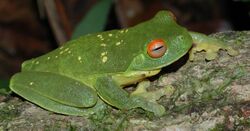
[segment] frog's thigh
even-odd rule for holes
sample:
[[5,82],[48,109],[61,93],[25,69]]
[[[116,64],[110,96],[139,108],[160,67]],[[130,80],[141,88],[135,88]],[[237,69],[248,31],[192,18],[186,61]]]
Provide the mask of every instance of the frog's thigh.
[[142,97],[138,96],[131,96],[124,90],[109,76],[105,77],[103,77],[97,78],[97,79],[95,87],[100,97],[105,101],[111,105],[116,107],[120,109],[130,109],[138,107],[144,108],[143,109],[154,113],[155,115],[160,116],[164,114],[165,112],[165,108],[161,105],[155,102],[152,102]]
[[[74,107],[63,104],[57,102],[47,98],[43,96],[42,96],[36,92],[32,91],[28,91],[29,95],[26,95],[25,98],[30,101],[34,103],[35,103],[41,107],[46,109],[50,111],[62,114],[78,116],[87,116],[87,117],[94,114],[102,111],[105,109],[104,104],[103,104],[99,102],[100,104],[97,103],[94,107],[88,108],[82,108]],[[18,88],[18,92],[26,92],[27,89],[22,86],[17,85],[16,87]],[[22,96],[24,97],[23,93]],[[99,101],[101,101],[100,99]]]
[[[64,109],[67,105],[69,109],[70,105],[71,106],[73,111],[74,110],[78,110],[77,107],[90,107],[95,105],[97,101],[97,95],[93,89],[87,86],[80,82],[75,80],[68,77],[57,74],[45,72],[22,72],[13,76],[10,83],[10,87],[13,91],[27,99],[49,110],[51,110],[57,112],[66,112],[64,111],[68,109]],[[74,109],[72,108],[75,107]]]

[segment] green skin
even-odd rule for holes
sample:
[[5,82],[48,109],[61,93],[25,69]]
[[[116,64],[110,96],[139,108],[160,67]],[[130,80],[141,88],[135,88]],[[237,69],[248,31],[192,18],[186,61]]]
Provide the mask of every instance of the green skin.
[[[215,39],[210,38],[202,34],[187,31],[186,29],[176,24],[170,12],[166,11],[160,11],[154,18],[148,21],[127,29],[110,31],[87,35],[68,42],[61,47],[49,53],[37,58],[26,61],[22,64],[22,71],[14,75],[11,79],[10,86],[11,90],[28,100],[48,110],[58,113],[70,115],[87,116],[97,113],[104,108],[107,104],[122,110],[128,110],[134,108],[142,108],[147,111],[153,112],[157,116],[162,116],[165,112],[165,108],[156,102],[160,97],[173,92],[172,88],[166,87],[155,91],[149,92],[145,89],[150,85],[148,81],[142,81],[146,78],[157,74],[164,67],[176,61],[190,51],[190,58],[197,51],[206,50],[208,54],[206,58],[210,60],[215,58],[218,50],[223,49],[227,50],[232,56],[235,52],[230,47],[226,46],[221,42]],[[147,52],[147,44],[154,39],[162,39],[166,42],[167,50],[163,56],[159,58],[151,58]],[[123,87],[127,85],[142,82],[133,93],[126,92]],[[193,43],[198,45],[191,49]]]

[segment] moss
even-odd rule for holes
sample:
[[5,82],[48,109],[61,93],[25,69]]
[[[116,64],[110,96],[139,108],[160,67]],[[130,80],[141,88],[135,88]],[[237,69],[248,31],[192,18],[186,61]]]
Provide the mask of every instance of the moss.
[[[228,68],[223,69],[214,67],[215,68],[208,69],[206,70],[202,76],[202,77],[198,78],[197,76],[193,76],[192,73],[187,73],[181,81],[176,81],[174,84],[177,89],[172,98],[172,102],[171,102],[174,107],[170,110],[177,113],[195,111],[203,112],[212,107],[220,107],[231,104],[234,104],[234,101],[232,101],[230,92],[227,89],[230,84],[238,79],[240,79],[244,74],[242,67],[234,67],[236,68],[232,70],[226,69]],[[169,105],[169,103],[166,104]],[[218,81],[220,82],[215,82]]]
[[5,122],[3,121],[7,122],[10,121],[14,118],[18,117],[20,114],[19,110],[17,109],[15,104],[13,103],[1,103],[2,105],[0,107],[0,122]]
[[100,129],[109,131],[110,130],[121,130],[127,127],[128,125],[128,116],[132,116],[131,115],[136,109],[133,110],[125,111],[112,110],[114,111],[110,112],[103,117],[104,118],[100,120],[92,119],[91,118],[91,122],[93,129]]
[[226,127],[224,123],[222,124],[218,124],[212,129],[209,130],[211,131],[225,131]]
[[229,130],[226,125],[227,124],[225,121],[224,123],[220,123],[215,125],[216,126],[208,131],[222,131]]
[[236,129],[239,131],[245,129],[243,128],[247,128],[250,129],[250,117],[247,117],[249,118],[241,119],[239,120],[239,124],[236,125]]

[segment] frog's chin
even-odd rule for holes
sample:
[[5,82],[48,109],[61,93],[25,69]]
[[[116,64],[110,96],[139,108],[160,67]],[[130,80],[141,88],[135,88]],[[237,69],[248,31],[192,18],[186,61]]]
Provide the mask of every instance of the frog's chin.
[[145,71],[145,76],[148,77],[153,76],[157,74],[161,71],[161,68],[157,69],[151,70],[148,71]]

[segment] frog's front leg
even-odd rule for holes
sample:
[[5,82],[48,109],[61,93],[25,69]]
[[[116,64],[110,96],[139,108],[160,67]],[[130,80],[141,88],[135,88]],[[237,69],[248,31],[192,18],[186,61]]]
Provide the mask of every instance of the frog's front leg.
[[104,77],[97,78],[95,87],[100,97],[109,104],[120,109],[128,110],[129,109],[140,107],[144,109],[145,110],[152,112],[157,116],[162,116],[165,112],[165,108],[161,105],[157,103],[156,104],[156,99],[158,100],[160,96],[164,96],[164,92],[161,93],[160,91],[150,97],[149,98],[150,95],[149,94],[145,95],[141,95],[139,90],[143,90],[144,86],[137,90],[137,93],[130,94],[124,90],[113,80],[111,76],[106,76]]
[[223,49],[221,50],[226,50],[229,55],[234,56],[238,54],[238,52],[236,51],[231,47],[227,45],[221,41],[214,38],[209,37],[203,34],[198,33],[194,32],[189,32],[193,40],[194,45],[189,53],[190,53],[190,58],[188,59],[193,60],[194,58],[194,54],[197,52],[204,50],[206,51],[206,56],[204,57],[208,60],[216,59],[218,50]]

